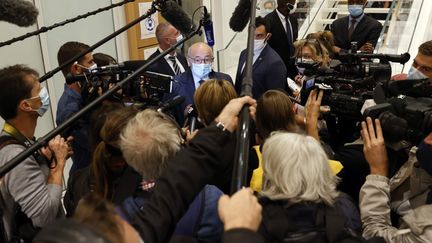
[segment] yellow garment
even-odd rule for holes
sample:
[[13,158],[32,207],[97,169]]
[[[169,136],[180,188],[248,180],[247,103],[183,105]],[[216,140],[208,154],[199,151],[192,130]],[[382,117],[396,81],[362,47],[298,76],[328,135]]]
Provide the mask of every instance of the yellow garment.
[[[254,191],[259,192],[262,190],[263,173],[262,162],[262,155],[258,145],[253,147],[257,154],[258,159],[259,163],[258,168],[256,168],[253,172],[252,177],[250,182],[250,186]],[[343,169],[343,165],[338,161],[333,160],[329,160],[328,162],[331,169],[334,174],[335,175],[336,175]]]
[[253,148],[256,152],[258,159],[259,164],[257,168],[253,171],[252,177],[250,182],[250,186],[254,191],[258,192],[262,190],[263,171],[262,164],[262,155],[260,151],[259,145],[255,145],[257,146],[253,146]]

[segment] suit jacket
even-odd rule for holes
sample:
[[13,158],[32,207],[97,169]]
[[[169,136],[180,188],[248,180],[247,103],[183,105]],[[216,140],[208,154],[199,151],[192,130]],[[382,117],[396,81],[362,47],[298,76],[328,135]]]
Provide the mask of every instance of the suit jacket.
[[[168,75],[172,76],[176,75],[171,67],[165,58],[161,58],[153,64],[146,71],[150,71]],[[182,54],[178,52],[177,53],[177,57],[179,61],[182,65],[184,67],[185,71],[189,69],[188,63],[186,57]],[[155,57],[160,54],[159,48],[147,59],[151,59]]]
[[[174,77],[175,83],[174,81],[172,91],[169,98],[179,95],[185,97],[185,101],[174,109],[174,115],[177,122],[182,126],[184,122],[184,112],[185,108],[189,105],[194,104],[194,100],[193,99],[195,91],[195,84],[193,78],[192,71],[189,69],[183,73]],[[226,80],[232,83],[232,79],[229,75],[222,73],[212,71],[209,75],[209,79],[221,79]]]
[[[286,90],[287,86],[287,82],[286,79],[287,75],[287,71],[284,63],[278,54],[267,44],[253,65],[253,84],[252,93],[254,99],[258,99],[262,94],[268,90],[273,89],[282,89]],[[246,50],[243,50],[240,55],[236,78],[235,87],[238,94],[240,94],[241,90],[242,82],[244,75],[245,67],[242,71],[243,66],[245,65],[246,59]]]
[[[272,33],[272,35],[268,42],[268,43],[280,56],[285,64],[287,71],[289,77],[294,78],[298,73],[295,67],[294,58],[290,58],[295,54],[290,51],[291,48],[288,43],[288,38],[285,30],[276,10],[271,13],[265,16],[265,18],[268,24],[269,28],[268,32]],[[292,29],[293,38],[293,42],[297,40],[298,36],[298,23],[297,18],[293,15],[289,15],[289,19],[291,23]]]
[[358,48],[362,47],[366,42],[370,42],[374,46],[376,45],[382,29],[383,28],[380,22],[371,17],[367,15],[364,15],[363,19],[358,23],[352,35],[350,40],[348,36],[349,20],[349,16],[344,17],[338,19],[333,22],[331,26],[331,30],[334,36],[335,40],[335,45],[343,49],[347,50],[351,49],[351,42],[356,40]]

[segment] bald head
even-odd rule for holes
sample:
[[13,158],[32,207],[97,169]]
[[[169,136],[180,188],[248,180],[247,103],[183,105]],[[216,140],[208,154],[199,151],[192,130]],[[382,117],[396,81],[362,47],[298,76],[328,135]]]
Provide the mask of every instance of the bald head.
[[172,46],[176,44],[176,39],[180,34],[180,33],[177,29],[167,22],[166,22],[159,24],[156,29],[156,37],[162,50],[165,50]]
[[188,52],[188,56],[193,58],[197,56],[202,56],[213,57],[213,53],[212,50],[206,43],[202,42],[196,42],[198,43],[194,43],[189,49]]

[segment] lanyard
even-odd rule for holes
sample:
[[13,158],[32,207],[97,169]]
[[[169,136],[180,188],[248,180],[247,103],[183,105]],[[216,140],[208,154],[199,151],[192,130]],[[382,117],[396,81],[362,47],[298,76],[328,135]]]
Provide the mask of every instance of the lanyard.
[[13,126],[6,122],[5,123],[3,128],[4,129],[2,130],[11,135],[21,143],[25,145],[27,147],[31,146],[31,144],[30,140],[23,135]]

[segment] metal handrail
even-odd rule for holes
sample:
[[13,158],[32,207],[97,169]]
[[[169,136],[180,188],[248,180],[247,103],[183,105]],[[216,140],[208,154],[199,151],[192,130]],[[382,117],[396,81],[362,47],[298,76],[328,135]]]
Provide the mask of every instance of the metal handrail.
[[225,48],[221,49],[216,51],[217,59],[217,63],[218,71],[222,70],[221,69],[220,64],[220,52],[227,50],[231,45],[236,37],[237,37],[238,33],[236,32],[233,37],[232,37],[228,43]]

